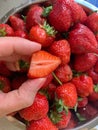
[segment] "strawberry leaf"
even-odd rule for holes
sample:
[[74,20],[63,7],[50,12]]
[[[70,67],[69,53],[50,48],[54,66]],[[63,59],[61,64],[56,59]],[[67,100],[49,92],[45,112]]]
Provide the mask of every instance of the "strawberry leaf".
[[19,60],[19,67],[22,69],[28,69],[29,67],[29,63],[25,61],[21,60]]
[[42,15],[43,17],[47,17],[52,9],[52,6],[47,6],[49,7],[43,8],[43,12]]
[[82,101],[84,99],[82,97],[78,97],[78,101]]
[[1,91],[4,87],[4,82],[2,81],[0,81],[0,89]]
[[76,115],[79,121],[81,122],[86,120],[86,118],[81,115],[79,114],[81,113],[76,113]]
[[6,32],[5,28],[1,28],[0,31],[0,37],[5,36],[6,36],[7,33]]
[[96,85],[94,85],[94,90],[97,94],[98,92],[98,84]]
[[57,31],[54,31],[56,30],[52,27],[45,21],[42,27],[46,32],[47,34],[54,37],[56,35]]

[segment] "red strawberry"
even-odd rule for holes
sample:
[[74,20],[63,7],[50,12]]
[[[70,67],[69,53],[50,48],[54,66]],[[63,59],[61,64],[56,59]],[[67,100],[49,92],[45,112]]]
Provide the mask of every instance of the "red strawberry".
[[11,76],[12,72],[7,68],[5,63],[2,61],[0,61],[0,75],[2,75],[6,77]]
[[38,93],[36,96],[32,105],[28,107],[23,109],[20,111],[19,112],[20,116],[26,120],[29,121],[34,120],[38,120],[45,117],[47,115],[49,108],[48,100],[47,100],[46,96],[43,95]]
[[11,89],[10,83],[9,79],[3,76],[0,76],[0,90],[6,93],[10,91]]
[[62,99],[63,102],[65,106],[70,107],[71,107],[71,108],[75,106],[77,102],[77,94],[76,87],[73,85],[75,84],[73,84],[69,82],[69,83],[64,84],[58,87],[57,86],[56,92],[55,90],[58,99]]
[[98,85],[94,85],[94,91],[90,94],[88,98],[90,102],[91,101],[97,101],[98,99]]
[[85,25],[91,29],[94,33],[97,33],[98,31],[98,13],[96,12],[94,12],[90,14],[87,18],[85,22]]
[[0,24],[0,36],[13,36],[14,35],[14,31],[12,27],[10,25],[6,24]]
[[55,55],[61,58],[62,64],[65,64],[69,62],[70,61],[70,57],[71,53],[70,46],[67,40],[58,40],[60,41],[56,41],[53,43],[52,44],[50,47],[50,52]]
[[26,26],[28,30],[30,30],[32,26],[36,25],[41,24],[43,23],[43,19],[41,17],[43,10],[43,8],[38,5],[35,5],[31,7],[27,14],[26,21]]
[[74,64],[73,62],[74,66],[73,64],[75,70],[78,71],[82,72],[86,71],[94,66],[97,60],[97,56],[93,53],[84,53],[86,54],[76,55],[75,54]]
[[14,32],[14,36],[20,37],[28,39],[28,35],[25,31],[21,30],[18,30]]
[[91,52],[95,52],[98,53],[98,44],[95,37],[93,33],[89,28],[82,24],[77,24],[71,32],[70,30],[69,37],[69,42],[71,47],[72,53],[79,54],[87,53]]
[[93,117],[97,115],[97,111],[98,112],[96,108],[93,108],[95,107],[90,104],[86,105],[85,107],[81,108],[78,109],[79,114],[83,117],[84,117],[85,120],[89,120],[93,118]]
[[98,58],[97,61],[94,67],[94,70],[97,74],[98,72]]
[[47,47],[51,45],[55,38],[55,32],[52,27],[50,27],[47,23],[46,25],[46,21],[43,26],[36,25],[31,28],[30,30],[29,37],[30,40],[35,41],[39,43],[44,47]]
[[25,27],[25,22],[20,18],[16,16],[13,15],[9,17],[9,20],[13,29],[16,31],[17,30],[21,30],[25,31],[26,30]]
[[79,75],[81,76],[74,77],[72,80],[72,82],[75,86],[77,90],[78,95],[81,97],[85,97],[90,95],[93,91],[93,85],[94,87],[93,81],[91,77],[86,75]]
[[87,97],[81,98],[82,97],[78,98],[78,108],[83,107],[85,107],[88,103],[88,98]]
[[62,83],[64,83],[70,81],[72,78],[72,71],[69,65],[65,64],[66,65],[61,65],[55,70],[55,74],[59,79]]
[[48,75],[52,72],[58,67],[61,62],[60,58],[53,55],[45,51],[39,51],[32,54],[32,56],[30,66],[28,73],[28,77],[31,78],[43,77]]
[[71,116],[71,112],[69,110],[67,115],[65,112],[66,111],[64,111],[60,113],[61,117],[61,120],[57,122],[59,123],[54,124],[58,127],[57,128],[61,129],[66,128],[69,122],[70,122]]
[[48,117],[48,116],[45,117],[39,120],[35,121],[31,121],[29,125],[26,130],[58,130],[58,128],[56,128],[56,127],[51,121]]
[[57,0],[53,6],[53,8],[49,15],[48,20],[49,18],[49,23],[57,30],[60,32],[62,32],[67,31],[70,27],[72,23],[72,19],[70,14],[70,10],[69,10],[67,6],[66,8],[65,1],[64,0],[58,0],[58,2]]
[[22,74],[23,75],[17,75],[13,78],[11,82],[11,86],[13,90],[16,89],[18,89],[22,84],[23,83],[27,80],[27,76]]

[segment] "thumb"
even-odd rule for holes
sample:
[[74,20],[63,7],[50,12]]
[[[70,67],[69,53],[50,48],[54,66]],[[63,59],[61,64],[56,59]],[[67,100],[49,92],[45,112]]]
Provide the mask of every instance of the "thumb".
[[25,82],[20,86],[19,90],[18,90],[21,96],[24,100],[24,105],[25,103],[26,107],[31,105],[33,103],[35,96],[38,91],[42,86],[46,80],[46,78],[40,78],[36,79],[30,80],[32,79],[30,79]]

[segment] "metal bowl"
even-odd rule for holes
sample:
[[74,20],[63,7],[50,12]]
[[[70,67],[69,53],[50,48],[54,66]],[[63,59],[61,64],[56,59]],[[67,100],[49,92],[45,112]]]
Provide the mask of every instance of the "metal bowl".
[[[25,8],[26,8],[32,4],[44,2],[49,0],[29,0],[29,1],[25,3],[20,5],[20,6],[13,8],[8,12],[4,15],[5,16],[0,19],[0,23],[6,23],[10,15],[15,14],[17,12],[19,12]],[[91,120],[83,124],[81,124],[73,129],[70,130],[98,130],[98,115]],[[98,8],[91,4],[83,0],[75,0],[78,4],[82,5],[85,9],[88,9],[86,10],[90,12],[98,10]]]

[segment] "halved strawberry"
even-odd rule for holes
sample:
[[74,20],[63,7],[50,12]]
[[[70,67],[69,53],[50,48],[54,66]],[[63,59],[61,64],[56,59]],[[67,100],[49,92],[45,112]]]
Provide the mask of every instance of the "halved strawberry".
[[58,67],[61,62],[60,58],[53,55],[45,51],[39,51],[32,54],[32,56],[30,66],[28,73],[28,77],[31,78],[43,77],[48,75]]

